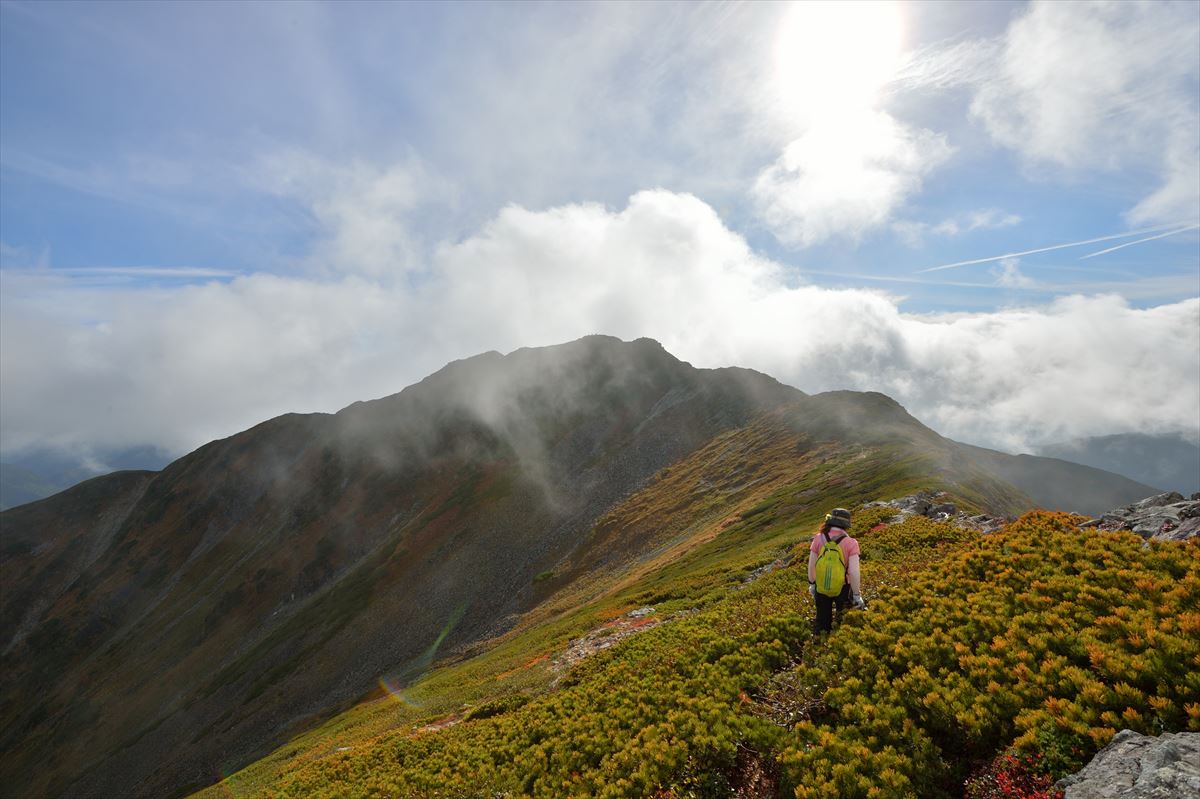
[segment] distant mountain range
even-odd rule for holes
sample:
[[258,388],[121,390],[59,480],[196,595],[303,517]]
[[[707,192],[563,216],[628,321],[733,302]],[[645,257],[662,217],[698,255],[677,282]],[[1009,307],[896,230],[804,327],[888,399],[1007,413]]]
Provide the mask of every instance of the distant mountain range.
[[1176,491],[1186,496],[1200,491],[1200,445],[1180,435],[1168,435],[1120,434],[1046,445],[1038,449],[1038,455],[1056,458],[1107,470],[1168,491]]
[[[394,396],[352,405],[336,414],[285,415],[201,448],[158,471],[123,471],[86,481],[62,493],[0,513],[0,578],[6,591],[0,614],[0,782],[13,797],[171,797],[205,786],[377,688],[381,679],[401,686],[444,655],[469,651],[518,625],[620,588],[654,601],[657,576],[720,540],[755,557],[827,508],[930,487],[946,491],[965,508],[1006,516],[1040,504],[1094,514],[1154,493],[1152,487],[1097,469],[1034,456],[1015,457],[945,440],[882,394],[842,391],[810,396],[749,369],[694,369],[651,341],[594,336],[554,347],[487,354],[454,363]],[[727,579],[722,569],[696,571],[695,585]]]
[[150,445],[95,453],[86,458],[60,451],[48,449],[36,449],[5,456],[4,462],[0,462],[0,511],[47,497],[85,480],[114,471],[127,470],[160,470],[173,459],[164,451]]

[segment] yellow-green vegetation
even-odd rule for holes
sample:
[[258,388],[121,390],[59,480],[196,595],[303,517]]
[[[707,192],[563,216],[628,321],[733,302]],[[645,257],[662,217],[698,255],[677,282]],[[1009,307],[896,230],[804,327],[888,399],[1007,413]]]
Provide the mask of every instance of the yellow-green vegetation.
[[[827,638],[810,636],[810,604],[800,569],[775,571],[748,585],[726,585],[721,596],[705,589],[703,606],[579,663],[552,689],[532,678],[518,690],[494,685],[493,697],[456,725],[422,733],[404,724],[326,756],[333,726],[282,749],[269,783],[227,782],[210,795],[272,797],[455,797],[496,796],[725,797],[754,780],[755,796],[957,797],[972,769],[1008,748],[1039,753],[1042,767],[1056,774],[1077,767],[1123,726],[1149,733],[1200,728],[1200,543],[1144,542],[1135,535],[1076,530],[1077,518],[1039,512],[1025,516],[1000,534],[984,537],[917,517],[860,537],[870,610],[852,614]],[[427,684],[471,668],[479,684],[503,662],[536,659],[556,636],[529,630],[482,657],[435,674]],[[696,550],[696,564],[708,558],[711,544]]]
[[[816,525],[834,496],[857,498],[900,495],[925,486],[916,475],[929,470],[924,460],[903,461],[887,447],[846,449],[813,443],[807,435],[789,429],[786,414],[767,414],[748,427],[719,437],[708,447],[663,472],[599,521],[591,546],[603,552],[627,555],[617,563],[587,570],[530,613],[511,633],[477,647],[474,657],[442,667],[398,692],[366,701],[307,732],[217,786],[200,793],[205,797],[243,796],[273,783],[301,763],[351,746],[355,750],[388,731],[407,730],[470,710],[501,696],[542,694],[559,674],[551,670],[551,660],[572,639],[633,608],[653,604],[659,617],[719,602],[755,568],[775,560]],[[637,539],[639,545],[610,546],[613,536]],[[723,505],[710,502],[710,494],[723,496]]]
[[[806,697],[820,710],[796,726],[779,758],[797,796],[884,797],[951,795],[970,766],[1009,746],[1040,754],[1042,766],[1057,776],[1077,768],[1123,726],[1150,734],[1200,727],[1200,545],[1144,541],[1135,535],[1077,531],[1078,517],[1040,513],[1027,515],[1000,534],[973,541],[935,568],[918,569],[923,551],[908,531],[893,557],[912,566],[912,578],[874,603],[869,614],[853,615],[812,662],[791,674],[799,699]],[[900,527],[934,530],[940,525],[912,521]]]

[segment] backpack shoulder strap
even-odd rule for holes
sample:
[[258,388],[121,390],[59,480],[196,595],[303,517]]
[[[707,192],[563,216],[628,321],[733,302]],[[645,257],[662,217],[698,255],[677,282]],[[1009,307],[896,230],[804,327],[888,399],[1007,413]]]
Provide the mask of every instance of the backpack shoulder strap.
[[837,544],[838,552],[840,558],[844,566],[848,566],[848,559],[846,553],[840,546],[841,542],[848,538],[848,534],[844,534],[832,540],[833,543]]

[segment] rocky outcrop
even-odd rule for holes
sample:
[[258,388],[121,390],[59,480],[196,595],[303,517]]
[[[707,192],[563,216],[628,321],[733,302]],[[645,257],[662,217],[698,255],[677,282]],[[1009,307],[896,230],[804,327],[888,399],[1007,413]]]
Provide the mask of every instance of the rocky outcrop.
[[607,622],[579,638],[571,640],[566,650],[553,660],[552,667],[555,671],[565,670],[582,660],[614,645],[624,639],[663,623],[664,619],[655,615],[655,607],[642,607]]
[[910,516],[920,516],[934,520],[947,522],[984,533],[992,533],[998,531],[1011,520],[986,514],[972,515],[958,509],[956,505],[948,501],[949,497],[945,492],[919,492],[915,494],[891,500],[869,502],[861,506],[865,509],[876,508],[892,508],[897,511],[895,519],[901,521]]
[[1131,530],[1146,539],[1173,540],[1186,540],[1200,534],[1200,494],[1194,494],[1190,500],[1175,491],[1152,496],[1127,506],[1109,511],[1085,523],[1082,527],[1093,527],[1104,530]]
[[1177,733],[1151,737],[1129,730],[1122,730],[1079,772],[1058,782],[1056,787],[1065,791],[1064,799],[1171,799],[1200,796],[1200,733]]

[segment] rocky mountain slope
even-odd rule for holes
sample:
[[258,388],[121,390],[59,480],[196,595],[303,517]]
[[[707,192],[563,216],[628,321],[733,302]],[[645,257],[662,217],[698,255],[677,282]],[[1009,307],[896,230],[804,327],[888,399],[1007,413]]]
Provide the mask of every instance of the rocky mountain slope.
[[[604,597],[631,596],[648,605],[679,591],[718,591],[730,569],[781,547],[798,518],[814,517],[829,502],[865,501],[889,490],[936,483],[975,512],[1015,513],[1034,501],[996,475],[1012,458],[943,440],[883,395],[837,392],[811,397],[746,369],[696,370],[651,342],[591,337],[559,347],[484,355],[453,364],[393,397],[354,405],[334,415],[284,416],[201,448],[158,472],[118,472],[0,515],[3,657],[0,678],[0,784],[13,796],[171,796],[210,783],[358,699],[379,683],[403,686],[445,654],[485,651],[492,637],[552,623]],[[1133,482],[1107,478],[1095,499],[1107,509],[1147,493]],[[1034,458],[1042,471],[1034,489],[1081,476],[1080,469]]]

